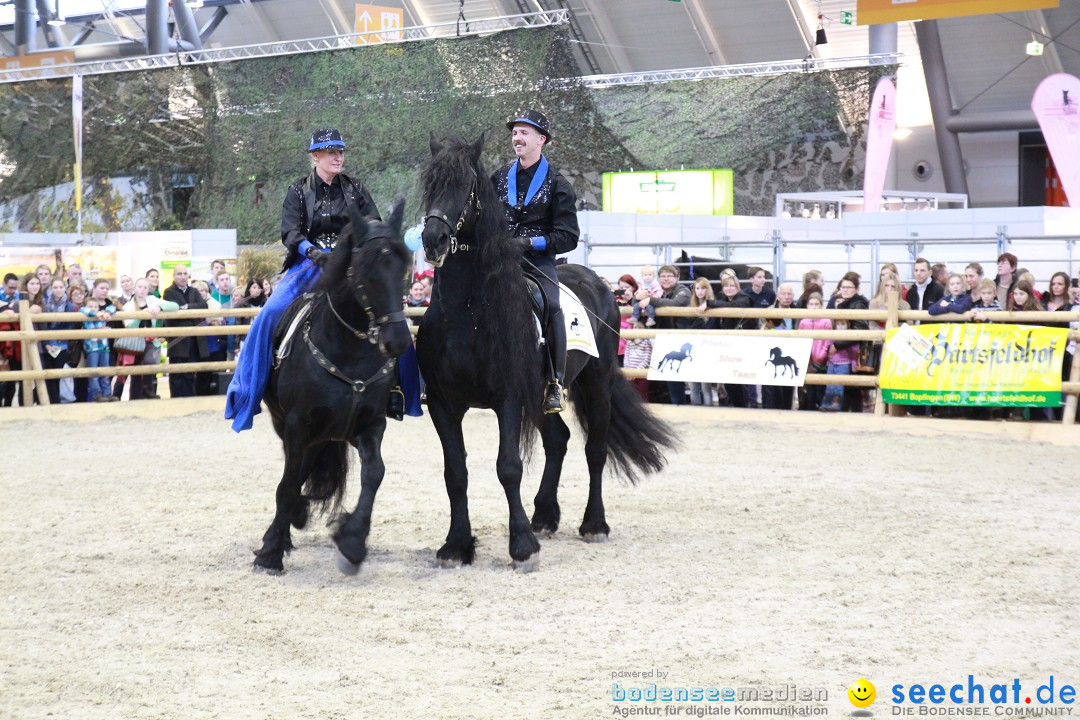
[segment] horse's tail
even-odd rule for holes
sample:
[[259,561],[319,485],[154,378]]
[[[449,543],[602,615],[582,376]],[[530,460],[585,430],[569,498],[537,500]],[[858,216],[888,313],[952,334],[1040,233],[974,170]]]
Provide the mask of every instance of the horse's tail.
[[[660,471],[666,464],[665,450],[674,449],[677,445],[675,431],[668,423],[655,416],[650,410],[637,391],[616,365],[611,368],[615,374],[610,400],[610,423],[606,438],[607,457],[618,476],[636,485],[641,476]],[[608,402],[608,397],[598,398],[588,396],[595,393],[573,392],[575,404],[587,406],[589,402]],[[587,407],[583,407],[581,412],[575,413],[588,434],[587,419],[590,414]]]
[[312,468],[305,482],[304,493],[305,498],[316,503],[318,511],[329,511],[333,516],[340,508],[344,494],[349,466],[350,445],[342,441],[329,441],[320,448],[313,451]]

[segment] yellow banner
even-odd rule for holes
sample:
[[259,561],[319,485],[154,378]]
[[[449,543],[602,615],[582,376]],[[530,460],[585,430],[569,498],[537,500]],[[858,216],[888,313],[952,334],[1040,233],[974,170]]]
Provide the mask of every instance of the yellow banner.
[[858,25],[873,25],[915,20],[924,20],[983,14],[990,14],[1059,7],[1059,0],[857,0],[856,15]]
[[879,380],[884,401],[893,404],[919,405],[1022,406],[1057,406],[1061,404],[1061,374],[1068,329],[996,324],[954,324],[905,325],[887,332]]

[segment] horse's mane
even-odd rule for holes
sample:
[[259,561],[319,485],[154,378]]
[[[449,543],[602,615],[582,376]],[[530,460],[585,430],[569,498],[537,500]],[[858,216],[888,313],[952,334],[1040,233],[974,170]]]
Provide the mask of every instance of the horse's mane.
[[[462,188],[468,188],[475,175],[477,199],[481,209],[469,232],[470,255],[478,250],[479,260],[472,263],[474,268],[473,297],[479,301],[472,306],[480,317],[480,330],[483,334],[482,346],[488,349],[490,360],[485,364],[486,380],[490,387],[507,386],[516,389],[523,402],[528,425],[539,425],[541,356],[536,344],[531,306],[521,267],[522,252],[520,244],[510,236],[503,212],[503,205],[481,160],[472,158],[477,149],[459,138],[451,138],[420,174],[424,198],[441,197],[447,193],[460,195]],[[453,208],[446,211],[455,214],[459,209]]]

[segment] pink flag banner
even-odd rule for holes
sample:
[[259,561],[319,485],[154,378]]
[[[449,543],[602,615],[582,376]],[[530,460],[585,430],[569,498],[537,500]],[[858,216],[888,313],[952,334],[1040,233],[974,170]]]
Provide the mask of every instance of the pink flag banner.
[[1033,96],[1032,108],[1038,121],[1070,206],[1080,208],[1080,104],[1080,79],[1070,74],[1060,73],[1048,76],[1040,83]]
[[896,87],[889,78],[882,78],[877,84],[871,104],[865,162],[863,212],[876,212],[881,210],[881,202],[893,141],[893,136],[896,126]]

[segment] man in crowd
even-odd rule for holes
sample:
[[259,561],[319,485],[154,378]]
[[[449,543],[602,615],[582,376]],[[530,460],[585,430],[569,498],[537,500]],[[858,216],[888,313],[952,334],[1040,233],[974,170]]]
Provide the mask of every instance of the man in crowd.
[[931,266],[928,260],[920,257],[916,259],[913,270],[915,281],[907,290],[905,298],[913,310],[927,310],[944,296],[944,287],[931,278]]
[[69,288],[73,285],[84,285],[82,267],[78,263],[74,263],[67,267],[66,278],[66,283]]
[[[657,273],[662,293],[660,297],[653,297],[644,289],[638,291],[634,298],[643,310],[647,306],[659,307],[689,307],[691,302],[691,292],[687,287],[678,283],[680,272],[678,268],[672,265],[663,265]],[[694,320],[689,317],[673,317],[657,316],[657,329],[686,329]],[[683,404],[685,399],[685,382],[667,382],[670,401],[677,405]]]
[[[181,310],[207,309],[207,304],[197,289],[189,284],[189,269],[185,266],[177,266],[174,270],[174,282],[163,292],[163,299],[176,303]],[[169,338],[168,353],[170,363],[195,363],[208,357],[206,335],[192,337],[173,337]],[[169,374],[169,388],[172,397],[194,397],[194,374],[189,372]],[[188,319],[174,319],[166,322],[166,327],[194,327],[203,323],[202,317]]]

